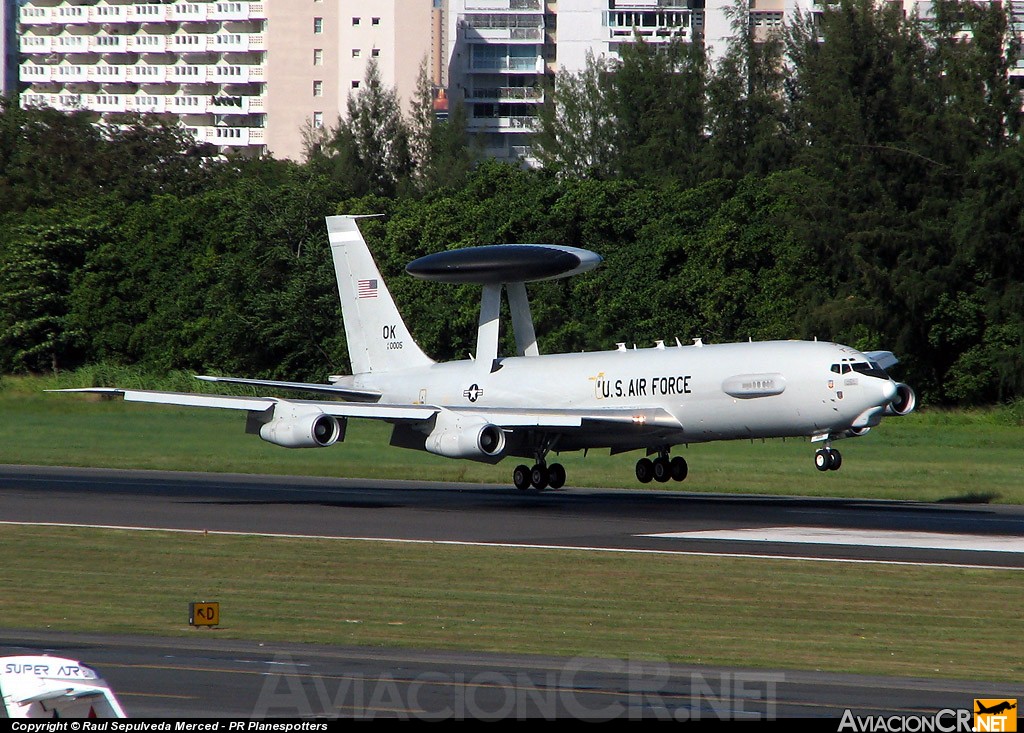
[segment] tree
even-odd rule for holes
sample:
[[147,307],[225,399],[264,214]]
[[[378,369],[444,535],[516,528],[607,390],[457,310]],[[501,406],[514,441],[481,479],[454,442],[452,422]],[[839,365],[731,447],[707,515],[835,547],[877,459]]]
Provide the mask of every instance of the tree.
[[420,66],[415,93],[408,123],[410,147],[414,169],[414,177],[420,192],[432,191],[441,188],[461,185],[474,166],[477,156],[468,143],[465,108],[460,102],[450,109],[445,119],[440,119],[435,108],[435,91],[427,73],[427,67],[425,59]]
[[615,139],[615,121],[612,108],[612,68],[603,56],[599,60],[588,51],[584,69],[576,73],[563,71],[556,75],[553,84],[549,84],[545,92],[545,103],[538,109],[538,129],[534,139],[534,154],[543,167],[566,177],[579,178],[591,177],[606,178],[613,174],[616,156]]
[[0,254],[0,291],[4,294],[0,320],[0,368],[9,371],[56,371],[76,364],[83,333],[74,328],[69,317],[72,285],[89,252],[110,235],[102,221],[91,215],[77,216],[71,210],[57,210],[49,216],[39,217],[36,222],[23,224],[14,231]]
[[786,134],[786,114],[783,92],[784,73],[782,31],[772,29],[765,31],[754,26],[750,0],[737,0],[728,11],[732,30],[725,54],[710,74],[707,89],[709,139],[705,164],[706,176],[710,178],[721,176],[736,178],[751,172],[762,175],[781,169],[789,164],[792,154],[791,137]]
[[665,45],[649,44],[638,36],[633,43],[623,44],[620,49],[621,62],[615,67],[610,98],[615,127],[616,168],[618,174],[635,179],[673,178],[688,184],[694,184],[699,178],[699,160],[705,141],[707,64],[703,44],[674,41]]
[[394,89],[385,87],[380,77],[377,61],[370,59],[363,83],[357,91],[348,97],[347,118],[340,120],[330,145],[336,177],[351,181],[353,190],[358,196],[369,193],[393,197],[412,172],[412,159],[410,154],[408,132],[402,116],[398,98]]

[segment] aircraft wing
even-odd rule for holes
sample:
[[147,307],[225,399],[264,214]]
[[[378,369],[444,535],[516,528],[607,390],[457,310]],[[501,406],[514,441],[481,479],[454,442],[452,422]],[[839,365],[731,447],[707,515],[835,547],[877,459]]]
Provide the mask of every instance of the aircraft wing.
[[381,396],[380,391],[362,389],[358,389],[331,384],[315,383],[302,383],[285,381],[196,375],[196,379],[212,382],[252,386],[330,394],[344,400],[362,402],[377,402]]
[[201,407],[262,412],[279,403],[284,403],[314,407],[327,414],[338,417],[360,417],[390,420],[427,420],[439,410],[435,407],[414,405],[370,404],[355,402],[300,400],[287,400],[270,397],[255,397],[220,395],[93,387],[87,388],[52,390],[58,392],[99,394],[111,396],[122,395],[125,401],[191,407]]
[[678,429],[682,427],[676,418],[662,408],[636,408],[572,409],[489,407],[461,407],[452,410],[443,406],[306,400],[285,400],[278,398],[185,393],[98,387],[52,390],[57,392],[97,394],[123,397],[125,401],[191,407],[202,407],[262,412],[279,403],[309,406],[332,416],[375,419],[391,421],[420,421],[429,419],[443,410],[477,416],[488,422],[506,429],[525,428],[581,428],[586,423],[602,423]]

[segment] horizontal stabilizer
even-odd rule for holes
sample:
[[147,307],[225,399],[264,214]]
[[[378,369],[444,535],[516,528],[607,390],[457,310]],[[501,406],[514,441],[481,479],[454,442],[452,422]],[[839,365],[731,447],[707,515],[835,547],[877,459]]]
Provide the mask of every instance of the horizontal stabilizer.
[[891,367],[899,363],[899,359],[890,351],[872,351],[870,352],[864,352],[865,356],[872,362],[880,366],[883,370],[887,370]]

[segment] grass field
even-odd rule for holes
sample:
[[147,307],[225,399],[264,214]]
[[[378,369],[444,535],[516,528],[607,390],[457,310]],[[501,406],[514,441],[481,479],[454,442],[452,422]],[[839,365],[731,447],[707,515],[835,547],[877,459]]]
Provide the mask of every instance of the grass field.
[[[1024,681],[1024,667],[1016,641],[1021,636],[1020,572],[737,559],[499,549],[0,526],[0,626],[168,635],[198,633],[185,627],[189,601],[220,600],[224,636],[347,644],[638,658],[747,667],[782,667],[899,675]],[[512,461],[491,467],[387,447],[387,426],[352,420],[345,443],[327,450],[288,451],[245,434],[242,416],[219,411],[156,407],[68,395],[40,394],[44,382],[6,378],[0,390],[0,463],[494,482],[508,483]],[[657,489],[1024,504],[1024,429],[1010,410],[968,412],[924,411],[888,421],[865,438],[841,442],[843,470],[822,474],[812,468],[812,446],[801,440],[711,444],[682,449],[692,468],[686,484],[652,485]],[[615,456],[561,456],[574,486],[637,486],[632,472],[636,455]]]
[[[1020,572],[675,556],[645,556],[368,542],[230,537],[76,529],[0,526],[0,587],[18,590],[0,595],[3,626],[171,635],[210,633],[222,637],[370,646],[395,646],[644,659],[715,665],[811,669],[913,676],[1024,681],[1024,662],[1020,655]],[[214,599],[221,603],[221,629],[201,632],[187,628],[188,602]]]

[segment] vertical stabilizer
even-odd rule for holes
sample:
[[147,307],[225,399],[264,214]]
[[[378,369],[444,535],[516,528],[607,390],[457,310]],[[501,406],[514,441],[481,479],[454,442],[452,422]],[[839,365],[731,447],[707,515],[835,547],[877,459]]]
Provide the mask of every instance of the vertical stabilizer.
[[342,308],[352,370],[354,374],[386,371],[434,364],[414,341],[403,320],[358,228],[355,216],[331,216],[326,218],[327,227]]

